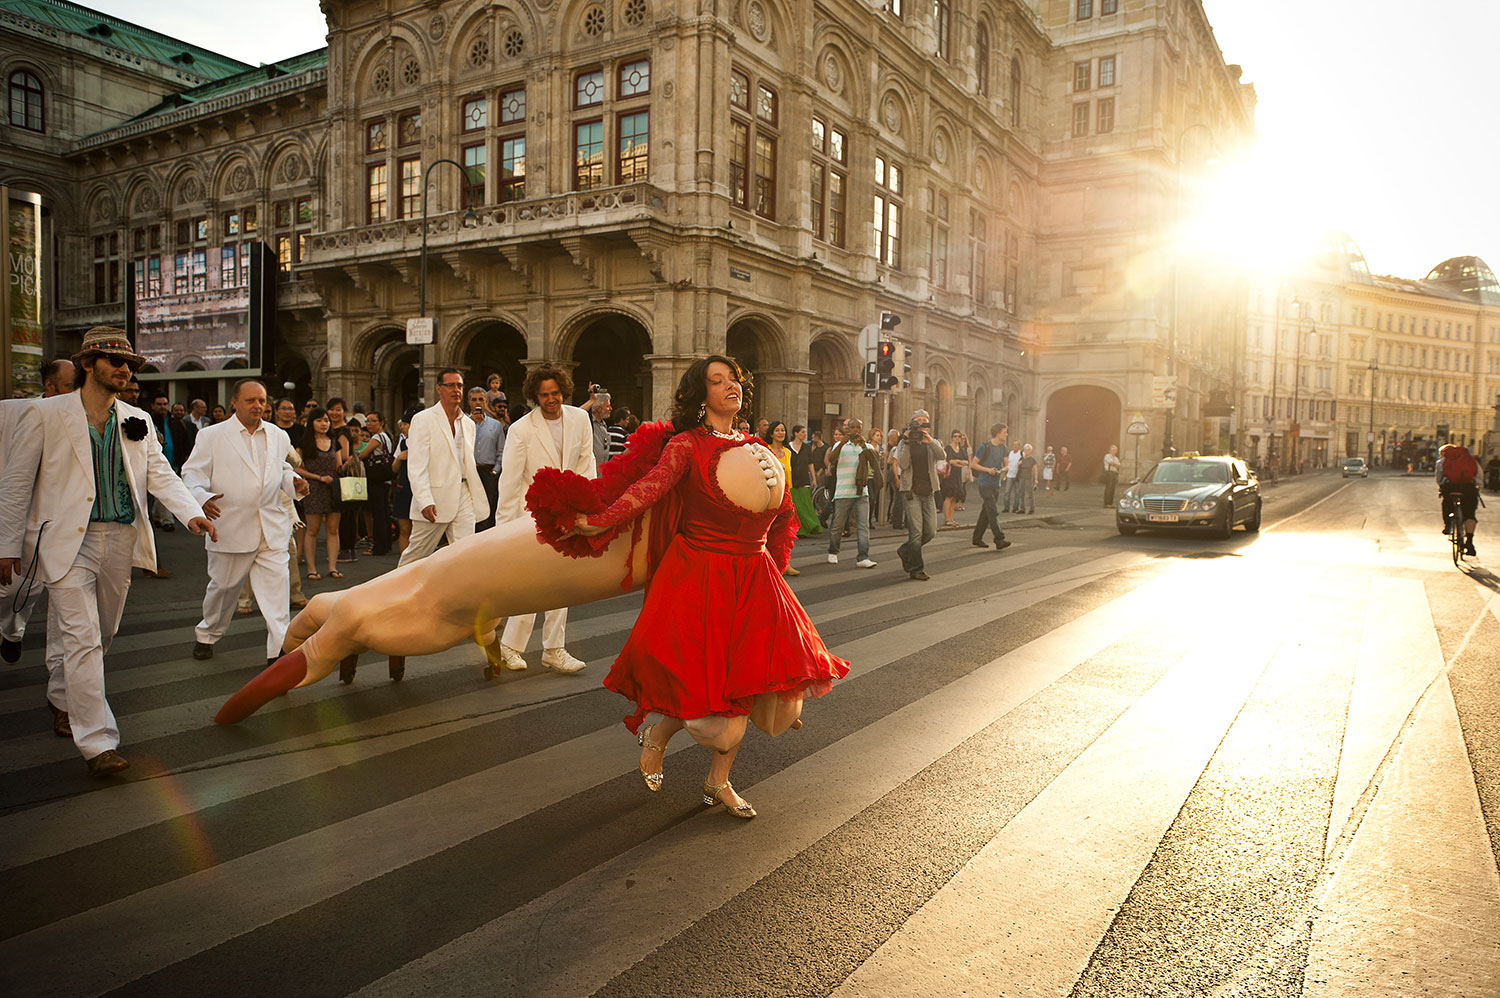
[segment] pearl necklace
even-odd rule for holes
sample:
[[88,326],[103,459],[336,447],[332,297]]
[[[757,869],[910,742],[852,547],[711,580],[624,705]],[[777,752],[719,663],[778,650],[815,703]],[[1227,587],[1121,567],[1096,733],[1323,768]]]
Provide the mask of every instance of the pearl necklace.
[[706,424],[702,427],[715,437],[730,440],[736,440],[740,438],[740,434],[736,432],[722,432],[717,430]]

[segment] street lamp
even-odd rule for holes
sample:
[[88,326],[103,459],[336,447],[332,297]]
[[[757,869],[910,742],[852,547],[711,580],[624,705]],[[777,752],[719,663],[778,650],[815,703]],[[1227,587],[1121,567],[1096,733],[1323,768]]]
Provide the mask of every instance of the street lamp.
[[[1175,388],[1176,337],[1180,300],[1179,289],[1180,245],[1173,245],[1172,318],[1168,333],[1168,362],[1167,373]],[[1176,188],[1175,192],[1173,238],[1180,241],[1183,143],[1187,135],[1197,129],[1204,129],[1212,137],[1212,129],[1204,123],[1195,123],[1185,128],[1179,135],[1176,146]],[[1171,457],[1174,444],[1174,424],[1176,401],[1175,395],[1167,411],[1165,419],[1162,457]]]
[[[433,168],[444,163],[452,165],[460,170],[466,187],[469,181],[468,169],[452,158],[440,158],[429,164],[424,172],[421,196],[422,204],[420,264],[419,271],[419,317],[426,318],[427,243],[428,227],[427,191],[430,184],[430,174]],[[425,402],[425,368],[424,346],[418,346],[418,380],[417,387],[419,404]],[[477,222],[477,216],[472,207],[466,204],[462,220],[466,227]]]
[[1372,359],[1367,369],[1370,374],[1370,405],[1368,451],[1368,464],[1373,468],[1374,426],[1375,387],[1376,375],[1379,370],[1377,363]]

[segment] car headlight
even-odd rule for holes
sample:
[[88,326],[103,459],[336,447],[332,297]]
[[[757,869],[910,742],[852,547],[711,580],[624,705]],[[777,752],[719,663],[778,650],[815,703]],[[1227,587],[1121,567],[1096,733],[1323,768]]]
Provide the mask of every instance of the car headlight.
[[1140,497],[1134,497],[1131,504],[1133,508],[1138,509],[1142,509],[1144,505]]
[[1191,501],[1186,505],[1186,509],[1190,511],[1197,511],[1200,507],[1200,502],[1196,501]]
[[1121,498],[1118,503],[1118,506],[1123,509],[1127,508],[1131,505],[1131,501],[1127,498]]
[[1206,511],[1214,509],[1216,505],[1216,500],[1212,499],[1207,499],[1202,501],[1201,508]]

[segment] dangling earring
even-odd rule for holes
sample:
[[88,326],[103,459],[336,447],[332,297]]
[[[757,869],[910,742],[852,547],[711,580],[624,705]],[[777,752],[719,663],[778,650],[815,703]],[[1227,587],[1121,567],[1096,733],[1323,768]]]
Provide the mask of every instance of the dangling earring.
[[706,403],[700,403],[697,417],[700,423],[704,421],[706,414]]

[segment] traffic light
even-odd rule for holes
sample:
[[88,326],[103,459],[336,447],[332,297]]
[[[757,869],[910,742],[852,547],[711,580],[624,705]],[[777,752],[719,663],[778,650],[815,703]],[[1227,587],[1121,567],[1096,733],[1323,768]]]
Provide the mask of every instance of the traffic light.
[[912,349],[904,344],[897,344],[901,367],[899,378],[899,383],[892,388],[893,393],[911,388],[910,376],[912,369],[910,361],[912,354]]
[[890,333],[894,331],[896,327],[900,325],[901,321],[900,317],[894,313],[890,312],[882,312],[881,317],[880,328],[882,332]]
[[875,365],[878,389],[885,390],[893,389],[897,383],[897,379],[894,373],[897,350],[897,346],[895,342],[888,340],[882,340],[877,343],[877,359]]
[[866,396],[873,396],[878,388],[879,381],[874,362],[867,362],[864,372],[864,387]]

